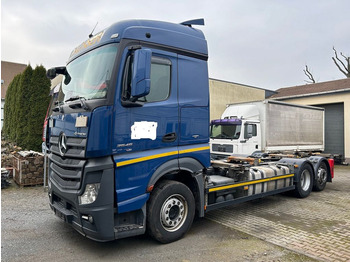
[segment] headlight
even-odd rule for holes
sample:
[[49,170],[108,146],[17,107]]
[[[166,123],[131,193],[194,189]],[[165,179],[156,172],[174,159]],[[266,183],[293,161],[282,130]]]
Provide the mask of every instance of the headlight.
[[100,187],[100,183],[95,183],[97,184],[88,184],[86,185],[84,193],[80,196],[78,197],[79,201],[79,204],[83,205],[86,204],[90,204],[94,202],[97,198]]

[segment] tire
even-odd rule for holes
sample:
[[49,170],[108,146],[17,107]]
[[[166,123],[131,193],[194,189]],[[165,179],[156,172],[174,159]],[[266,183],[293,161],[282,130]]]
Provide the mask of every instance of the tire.
[[299,182],[297,182],[295,186],[294,195],[299,198],[303,198],[307,197],[311,193],[313,186],[313,173],[312,168],[310,165],[306,164],[301,167],[300,172]]
[[314,192],[315,191],[320,191],[324,190],[325,186],[326,186],[328,173],[327,172],[327,167],[325,163],[323,162],[321,162],[321,163],[317,170],[315,175],[315,179],[313,187]]
[[176,181],[171,181],[167,180],[161,182],[154,190],[151,195],[147,208],[147,231],[151,237],[162,243],[168,243],[176,241],[183,237],[190,228],[194,219],[195,209],[195,201],[192,193],[189,188],[185,185]]

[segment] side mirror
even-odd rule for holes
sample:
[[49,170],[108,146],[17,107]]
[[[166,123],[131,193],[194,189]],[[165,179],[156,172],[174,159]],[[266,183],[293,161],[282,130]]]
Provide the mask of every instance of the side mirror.
[[249,139],[253,137],[253,126],[250,124],[245,124],[245,128],[244,137],[245,139]]
[[66,74],[67,70],[66,72],[66,67],[56,67],[49,69],[46,74],[47,78],[51,79],[51,80],[55,78],[58,74]]
[[46,76],[51,80],[55,78],[56,76],[56,68],[52,68],[48,70],[47,71]]
[[151,81],[150,77],[151,69],[151,61],[152,53],[150,49],[137,49],[134,54],[134,59],[132,71],[131,90],[131,97],[136,98],[142,97],[148,95],[150,91]]

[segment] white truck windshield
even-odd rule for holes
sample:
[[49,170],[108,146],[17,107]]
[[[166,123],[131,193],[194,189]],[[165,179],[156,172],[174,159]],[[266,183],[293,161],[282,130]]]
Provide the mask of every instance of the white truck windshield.
[[226,125],[217,124],[213,124],[211,127],[211,131],[210,138],[215,139],[238,139],[240,136],[241,129],[241,125],[232,124],[230,125],[224,124]]
[[109,44],[111,45],[106,45],[93,50],[79,57],[68,64],[66,68],[69,75],[64,77],[62,83],[62,89],[63,97],[61,101],[66,101],[75,97],[85,98],[86,100],[106,98],[107,92],[111,78],[114,64],[117,52],[117,44]]

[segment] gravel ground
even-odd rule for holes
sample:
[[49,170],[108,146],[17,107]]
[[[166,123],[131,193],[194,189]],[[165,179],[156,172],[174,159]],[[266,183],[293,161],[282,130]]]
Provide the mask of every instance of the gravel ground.
[[303,261],[315,261],[313,259],[277,246],[236,230],[205,219],[196,220],[188,234],[182,239],[176,242],[165,245],[154,241],[146,235],[113,241],[106,243],[99,243],[85,238],[55,216],[49,207],[47,194],[42,187],[33,187],[19,188],[13,183],[10,188],[1,191],[1,226],[1,261],[121,261],[180,261],[184,262],[193,261]]

